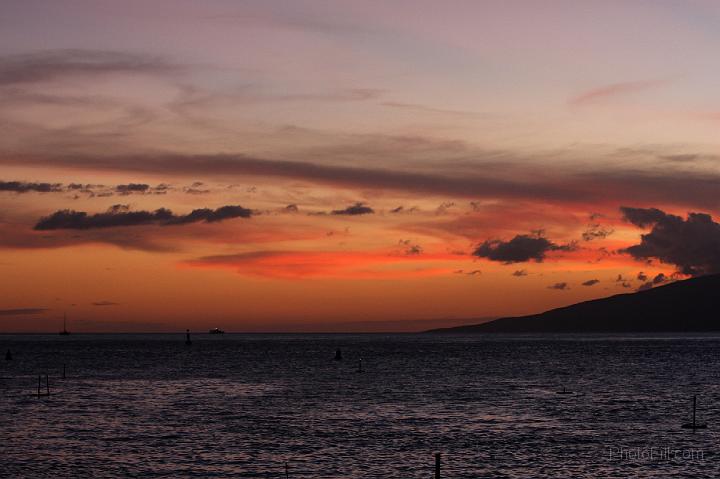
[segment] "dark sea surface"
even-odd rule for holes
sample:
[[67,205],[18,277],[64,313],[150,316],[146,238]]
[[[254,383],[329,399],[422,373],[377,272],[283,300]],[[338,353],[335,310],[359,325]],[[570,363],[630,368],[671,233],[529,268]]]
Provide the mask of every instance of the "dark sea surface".
[[[639,477],[720,477],[720,336],[558,336],[345,335],[194,335],[191,347],[184,344],[184,335],[73,335],[66,337],[55,335],[0,335],[0,354],[11,349],[13,361],[0,360],[0,476],[17,478],[192,477],[285,478],[286,461],[290,478],[432,478],[435,452],[442,453],[442,478]],[[698,417],[709,429],[693,432],[679,427],[690,420],[692,394],[698,394]],[[49,374],[51,397],[37,397],[37,374]],[[343,361],[332,361],[336,348],[342,348]],[[556,394],[563,386],[576,394]],[[364,372],[357,372],[360,357]]]

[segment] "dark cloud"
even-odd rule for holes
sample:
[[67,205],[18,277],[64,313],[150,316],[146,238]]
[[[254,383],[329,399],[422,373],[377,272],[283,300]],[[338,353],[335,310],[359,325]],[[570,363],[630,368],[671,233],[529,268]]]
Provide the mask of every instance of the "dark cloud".
[[665,212],[655,208],[637,208],[621,206],[620,210],[623,214],[623,219],[624,219],[632,224],[642,228],[656,223],[662,220],[667,216]]
[[359,202],[340,210],[334,210],[330,213],[333,215],[352,215],[350,216],[359,215],[370,214],[374,213],[374,210],[360,202]]
[[526,270],[522,269],[523,270],[517,270],[512,273],[512,276],[519,277],[523,277],[528,275],[528,273]]
[[146,193],[150,189],[150,185],[146,184],[141,184],[132,183],[128,184],[120,184],[115,187],[116,192],[122,195],[126,195],[136,193]]
[[436,210],[436,214],[441,215],[447,213],[449,209],[450,209],[455,206],[455,202],[443,202],[438,206]]
[[617,278],[615,280],[616,284],[617,283],[624,288],[630,288],[633,286],[632,285],[629,279],[625,278],[622,274],[618,274]]
[[406,249],[405,254],[408,255],[417,255],[422,254],[423,250],[421,246],[419,245],[412,245]]
[[76,155],[65,157],[44,157],[36,155],[22,158],[8,157],[0,158],[4,164],[27,163],[97,168],[134,172],[185,174],[218,174],[242,176],[250,175],[299,179],[341,186],[401,190],[423,193],[446,194],[477,197],[480,190],[488,197],[570,199],[586,196],[587,188],[576,188],[556,184],[546,185],[541,182],[480,176],[476,174],[452,177],[440,174],[338,166],[306,162],[263,159],[238,155],[207,155],[189,156],[177,155],[147,156],[143,155],[110,157],[92,157]]
[[399,244],[405,247],[404,254],[409,255],[417,255],[422,254],[423,248],[419,245],[414,243],[410,240],[399,240]]
[[600,282],[598,279],[591,279],[581,283],[583,287],[584,286],[592,286]]
[[222,221],[235,218],[248,218],[253,215],[253,211],[242,207],[238,205],[227,205],[214,210],[209,208],[197,209],[186,215],[182,216],[176,216],[167,224],[184,224],[204,221],[209,223]]
[[171,221],[174,217],[171,211],[167,209],[162,208],[151,212],[149,211],[121,212],[110,210],[104,213],[99,213],[92,215],[88,215],[88,213],[71,210],[60,210],[47,217],[43,217],[34,227],[35,230],[78,229],[82,230],[86,229],[153,224],[162,222],[167,223]]
[[94,306],[101,306],[99,307],[106,306],[115,306],[119,305],[119,303],[108,301],[98,301],[91,304]]
[[548,289],[559,290],[566,290],[570,289],[568,283],[564,282],[559,282],[552,285],[548,286]]
[[130,205],[126,204],[117,204],[110,206],[107,211],[114,214],[131,211],[130,210]]
[[184,193],[188,194],[197,195],[209,194],[211,191],[208,189],[200,189],[196,188],[186,187],[187,188],[183,188]]
[[407,208],[401,205],[395,208],[389,210],[389,213],[394,214],[409,214],[414,213],[418,211],[418,207],[414,206],[409,208]]
[[[663,273],[660,273],[654,277],[651,281],[647,281],[637,288],[637,291],[642,291],[646,290],[651,289],[655,286],[668,282],[671,279]],[[644,278],[647,279],[647,276]]]
[[20,308],[18,309],[0,309],[0,316],[7,316],[26,315],[30,315],[41,314],[47,311],[47,308]]
[[[498,165],[498,152],[473,151],[475,159],[466,171],[453,174],[439,167],[414,171],[340,166],[329,164],[259,158],[238,154],[212,155],[129,155],[109,157],[105,155],[7,155],[0,157],[0,163],[25,165],[29,164],[72,167],[93,168],[101,170],[189,175],[209,174],[213,175],[279,177],[347,187],[405,191],[422,194],[445,195],[452,197],[528,199],[554,201],[598,202],[613,198],[630,198],[634,201],[659,201],[708,207],[717,207],[717,192],[720,188],[720,175],[710,172],[684,171],[645,171],[616,168],[591,169],[585,164],[582,168],[541,166],[517,159],[510,152],[504,155],[510,159]],[[387,153],[398,154],[399,148]],[[380,137],[378,141],[393,137]]]
[[59,210],[49,216],[43,218],[35,225],[34,230],[76,229],[80,230],[126,226],[131,226],[155,224],[163,226],[194,223],[203,221],[210,223],[238,217],[249,218],[252,214],[251,210],[238,206],[224,206],[214,210],[206,208],[194,210],[186,215],[174,215],[169,209],[161,208],[154,211],[127,211],[126,205],[114,205],[107,212],[90,215],[85,212],[80,212],[72,210]]
[[0,57],[0,85],[17,85],[50,81],[69,76],[81,76],[85,77],[121,73],[135,74],[139,73],[154,74],[176,73],[181,69],[177,66],[169,63],[160,58],[146,55],[126,52],[76,49],[62,49],[41,51],[32,53],[9,55]]
[[207,188],[204,188],[205,184],[200,181],[195,181],[188,187],[183,187],[183,192],[187,194],[199,195],[211,193],[211,190]]
[[574,245],[557,245],[541,235],[537,234],[533,235],[517,235],[509,241],[495,240],[487,240],[476,248],[473,255],[495,261],[502,262],[508,264],[512,263],[525,262],[532,260],[539,262],[543,261],[547,252],[554,251],[569,251],[574,249]]
[[470,276],[477,276],[482,275],[482,271],[480,270],[476,270],[466,271],[461,269],[459,270],[455,270],[454,273],[457,274],[462,274]]
[[703,213],[689,213],[686,220],[679,216],[669,214],[654,208],[649,209],[621,207],[625,219],[638,226],[645,227],[652,225],[651,232],[641,235],[641,242],[622,250],[638,260],[657,260],[663,263],[675,265],[682,274],[695,276],[720,272],[720,224],[714,221],[710,215]]
[[613,229],[599,224],[590,224],[587,228],[582,234],[582,239],[585,241],[591,241],[597,239],[603,239],[611,235],[614,231]]
[[669,161],[674,162],[692,162],[699,159],[700,155],[694,154],[675,154],[673,155],[659,155],[658,158]]
[[50,192],[59,192],[63,191],[61,183],[45,183],[33,182],[11,181],[0,181],[0,191],[5,191],[18,193],[37,192],[45,193]]

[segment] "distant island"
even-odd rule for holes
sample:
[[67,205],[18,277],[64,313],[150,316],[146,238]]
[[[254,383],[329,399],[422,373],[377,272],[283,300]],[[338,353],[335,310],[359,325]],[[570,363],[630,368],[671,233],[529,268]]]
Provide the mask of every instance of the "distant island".
[[533,315],[502,318],[481,324],[430,330],[429,333],[580,333],[623,332],[697,332],[720,331],[720,273],[685,280],[634,293],[620,294],[605,298],[583,302]]

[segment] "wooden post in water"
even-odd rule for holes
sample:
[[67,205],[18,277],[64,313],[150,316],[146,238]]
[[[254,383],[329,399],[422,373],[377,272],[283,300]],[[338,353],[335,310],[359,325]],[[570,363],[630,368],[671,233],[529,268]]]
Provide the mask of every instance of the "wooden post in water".
[[41,375],[39,375],[38,378],[37,396],[39,398],[41,394]]
[[63,364],[63,368],[62,379],[66,379],[66,366],[67,365]]
[[285,463],[285,473],[286,479],[289,479],[289,466],[287,460]]
[[696,426],[696,395],[694,395],[693,398],[693,414],[692,423],[693,427]]
[[441,475],[440,471],[441,469],[441,454],[436,452],[435,457],[435,479],[440,479]]
[[49,398],[50,394],[49,381],[49,377],[46,373],[46,394]]

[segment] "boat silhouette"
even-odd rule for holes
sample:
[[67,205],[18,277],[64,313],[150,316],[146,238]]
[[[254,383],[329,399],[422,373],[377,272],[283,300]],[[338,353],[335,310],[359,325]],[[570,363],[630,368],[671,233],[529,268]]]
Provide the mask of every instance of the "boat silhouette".
[[60,335],[70,335],[70,332],[67,330],[66,325],[66,314],[64,314],[63,321],[63,330],[58,333]]
[[209,334],[224,334],[225,332],[225,331],[218,328],[214,328],[210,330],[209,329]]
[[693,399],[693,407],[692,422],[684,424],[681,427],[684,429],[693,429],[691,430],[700,429],[706,429],[708,424],[704,424],[697,423],[696,418],[696,397],[694,394]]

